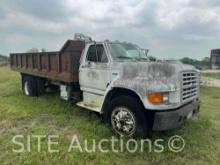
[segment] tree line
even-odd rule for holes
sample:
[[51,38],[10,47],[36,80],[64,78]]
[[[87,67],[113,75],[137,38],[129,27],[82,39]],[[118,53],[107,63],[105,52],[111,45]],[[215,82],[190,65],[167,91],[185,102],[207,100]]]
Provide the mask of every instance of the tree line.
[[[209,69],[210,67],[210,58],[208,57],[206,57],[201,60],[194,59],[187,57],[185,57],[176,61],[181,61],[182,63],[192,65],[199,69]],[[0,66],[7,65],[9,62],[9,58],[10,57],[6,56],[0,54]],[[29,53],[46,52],[46,49],[43,48],[40,50],[36,48],[31,48],[33,49],[30,49],[26,52]],[[149,56],[147,57],[151,60],[149,61],[155,61],[160,60],[152,56]]]
[[201,60],[192,59],[188,57],[185,57],[179,60],[182,62],[182,63],[192,65],[198,68],[199,69],[209,69],[211,67],[210,58],[208,57],[206,57]]
[[9,57],[5,56],[0,54],[0,66],[3,66],[8,65],[9,61]]

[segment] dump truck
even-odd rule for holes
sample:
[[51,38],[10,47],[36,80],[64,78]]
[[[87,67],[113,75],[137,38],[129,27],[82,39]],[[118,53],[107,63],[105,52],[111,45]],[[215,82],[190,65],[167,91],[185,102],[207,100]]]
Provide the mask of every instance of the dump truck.
[[200,108],[200,91],[199,74],[193,66],[187,65],[177,62],[170,62],[165,60],[155,61],[150,61],[147,55],[148,49],[143,49],[133,43],[107,40],[103,41],[94,41],[91,37],[80,34],[75,34],[75,38],[66,42],[60,51],[54,52],[18,53],[14,53],[10,54],[10,61],[11,69],[21,73],[21,83],[24,94],[28,96],[39,96],[45,93],[49,87],[56,86],[59,90],[61,99],[73,102],[80,107],[100,113],[104,120],[111,125],[114,132],[120,135],[130,136],[147,137],[151,131],[162,131],[178,127],[186,120],[198,113]]

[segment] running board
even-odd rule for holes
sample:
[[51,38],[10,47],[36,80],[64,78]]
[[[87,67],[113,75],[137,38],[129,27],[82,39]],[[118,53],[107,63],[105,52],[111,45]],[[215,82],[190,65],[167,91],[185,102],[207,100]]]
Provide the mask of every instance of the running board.
[[91,110],[97,112],[101,112],[101,107],[98,106],[91,103],[82,102],[78,102],[76,105],[83,108]]

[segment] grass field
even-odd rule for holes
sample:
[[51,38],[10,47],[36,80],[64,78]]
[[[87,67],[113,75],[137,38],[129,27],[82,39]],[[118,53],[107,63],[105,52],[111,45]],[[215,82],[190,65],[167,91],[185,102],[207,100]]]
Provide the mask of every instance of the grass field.
[[[201,87],[201,93],[202,97],[201,112],[198,116],[190,120],[179,128],[170,131],[153,133],[152,137],[152,141],[158,138],[163,138],[166,142],[172,135],[180,135],[185,139],[186,143],[184,150],[179,153],[173,153],[165,145],[165,151],[161,153],[151,152],[142,152],[130,153],[127,151],[116,153],[114,152],[102,153],[98,151],[90,153],[82,152],[75,150],[68,152],[68,146],[73,135],[77,135],[81,141],[85,139],[91,139],[100,140],[104,138],[110,139],[113,135],[110,128],[104,124],[99,116],[95,113],[77,107],[59,99],[59,94],[47,94],[40,97],[33,98],[24,96],[21,91],[20,76],[18,73],[10,71],[8,67],[0,67],[0,164],[92,164],[109,164],[113,165],[120,164],[132,165],[163,164],[216,164],[220,164],[220,88]],[[32,152],[16,153],[12,151],[15,146],[12,142],[13,135],[21,134],[26,136],[31,135],[47,135],[54,134],[59,135],[59,153],[51,153],[47,152],[47,141],[45,137],[42,141],[42,145],[41,152],[37,152],[37,141],[31,143]],[[105,148],[110,150],[110,146],[106,144]]]

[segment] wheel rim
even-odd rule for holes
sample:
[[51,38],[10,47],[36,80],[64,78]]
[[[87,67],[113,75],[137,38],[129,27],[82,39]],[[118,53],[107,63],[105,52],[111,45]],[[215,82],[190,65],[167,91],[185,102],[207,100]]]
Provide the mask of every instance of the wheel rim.
[[29,85],[27,81],[24,83],[24,91],[26,95],[29,95],[30,94],[29,89]]
[[119,134],[122,135],[132,136],[134,133],[136,129],[136,122],[135,117],[132,112],[128,109],[124,107],[116,107],[112,112],[111,117],[111,121],[113,129]]

